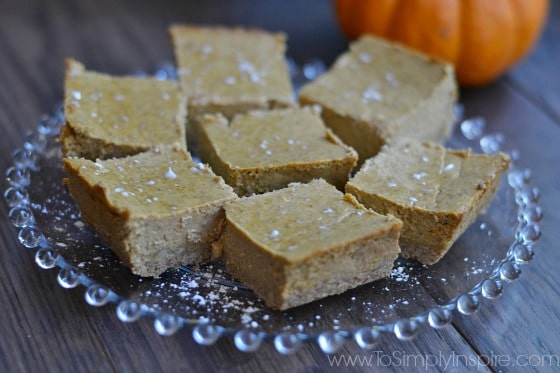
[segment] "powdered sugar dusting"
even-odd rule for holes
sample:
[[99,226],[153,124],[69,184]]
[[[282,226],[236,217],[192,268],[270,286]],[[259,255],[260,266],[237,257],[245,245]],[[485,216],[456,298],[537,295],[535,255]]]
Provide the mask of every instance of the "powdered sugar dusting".
[[204,316],[210,323],[219,321],[223,325],[224,318],[234,325],[242,324],[252,328],[258,328],[263,317],[262,312],[266,309],[259,300],[251,296],[247,296],[249,292],[242,286],[233,281],[227,274],[221,264],[217,263],[193,269],[185,267],[186,271],[175,272],[173,282],[159,281],[151,286],[141,294],[142,301],[148,304],[155,310],[162,310],[167,309],[174,312],[180,311],[185,312],[194,320]]
[[391,278],[398,282],[406,282],[408,281],[410,276],[406,273],[405,268],[406,267],[400,266],[392,269],[390,276]]

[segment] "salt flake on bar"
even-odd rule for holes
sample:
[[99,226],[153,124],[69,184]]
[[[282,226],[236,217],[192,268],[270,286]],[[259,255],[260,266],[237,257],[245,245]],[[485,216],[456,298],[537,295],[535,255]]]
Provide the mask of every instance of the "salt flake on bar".
[[165,177],[168,179],[175,179],[177,176],[171,168],[170,166],[165,174]]

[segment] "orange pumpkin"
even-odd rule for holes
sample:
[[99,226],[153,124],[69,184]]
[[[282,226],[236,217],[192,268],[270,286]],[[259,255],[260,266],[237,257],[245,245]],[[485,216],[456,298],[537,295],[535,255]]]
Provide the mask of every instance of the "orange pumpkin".
[[364,33],[374,34],[403,44],[454,64],[459,83],[464,86],[471,86],[485,84],[506,71],[512,65],[527,53],[536,40],[545,22],[548,9],[548,0],[336,0],[336,12],[342,29],[349,38],[353,39]]

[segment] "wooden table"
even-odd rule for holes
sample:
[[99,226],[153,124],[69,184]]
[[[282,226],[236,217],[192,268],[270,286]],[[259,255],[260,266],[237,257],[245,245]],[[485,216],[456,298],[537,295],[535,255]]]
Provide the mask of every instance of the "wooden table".
[[[348,45],[336,25],[331,1],[180,1],[112,0],[78,1],[0,0],[0,169],[5,170],[11,163],[11,150],[21,146],[25,134],[36,127],[40,115],[51,111],[62,96],[63,58],[70,55],[85,62],[93,69],[118,74],[140,69],[151,70],[162,60],[173,60],[166,29],[171,22],[238,24],[288,32],[290,53],[299,64],[317,56],[330,63]],[[533,180],[541,192],[545,215],[541,225],[542,237],[535,247],[536,257],[530,265],[522,267],[523,273],[519,281],[507,288],[503,298],[493,302],[485,302],[478,313],[469,317],[456,317],[452,325],[441,330],[424,330],[410,343],[384,336],[376,354],[416,355],[427,354],[445,357],[495,357],[480,371],[516,371],[511,362],[523,362],[538,371],[558,371],[560,351],[559,273],[560,253],[560,197],[557,191],[560,183],[560,1],[553,0],[550,18],[542,39],[533,54],[504,77],[486,87],[462,91],[462,99],[469,115],[485,115],[492,132],[500,132],[520,151],[522,166],[533,170]],[[162,337],[155,332],[150,319],[128,324],[118,321],[113,306],[94,308],[84,303],[83,288],[65,291],[55,282],[56,271],[43,271],[35,266],[33,254],[18,243],[15,230],[9,222],[7,205],[1,202],[0,289],[0,371],[204,371],[208,370],[275,371],[318,371],[330,369],[328,358],[315,344],[308,344],[292,356],[282,356],[267,342],[255,353],[240,353],[227,337],[209,348],[194,343],[189,331],[183,330],[171,337]],[[399,362],[373,359],[374,367],[382,371],[404,369]],[[369,355],[349,341],[339,353]],[[447,371],[470,371],[470,362],[463,358]],[[446,368],[440,359],[439,371]]]

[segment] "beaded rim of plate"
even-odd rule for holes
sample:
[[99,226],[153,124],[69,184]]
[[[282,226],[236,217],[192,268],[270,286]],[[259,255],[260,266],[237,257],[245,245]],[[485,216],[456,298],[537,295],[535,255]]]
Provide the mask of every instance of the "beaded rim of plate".
[[[295,352],[305,343],[316,343],[325,354],[336,353],[348,340],[354,340],[362,349],[371,349],[380,343],[380,339],[383,334],[393,335],[403,341],[414,339],[421,324],[426,324],[436,329],[449,325],[455,315],[472,315],[478,311],[483,299],[494,300],[503,294],[504,286],[517,280],[521,273],[520,266],[529,263],[534,256],[533,245],[541,236],[539,223],[543,216],[539,203],[540,191],[531,184],[531,170],[518,168],[514,163],[518,156],[516,151],[512,152],[513,165],[507,173],[507,182],[514,192],[517,209],[517,223],[513,239],[503,259],[499,260],[491,274],[478,283],[469,291],[454,298],[448,302],[411,317],[400,319],[394,322],[376,326],[363,326],[350,329],[310,333],[294,332],[271,333],[242,329],[229,328],[203,321],[188,319],[168,313],[156,311],[144,304],[126,299],[102,284],[90,278],[65,259],[49,241],[35,222],[27,189],[31,182],[31,174],[40,170],[38,162],[46,151],[48,141],[57,137],[64,122],[63,108],[59,105],[52,115],[42,116],[36,131],[27,136],[22,147],[12,152],[13,165],[6,170],[5,175],[8,186],[4,192],[4,197],[10,209],[9,216],[13,226],[17,228],[19,241],[24,247],[35,250],[35,262],[42,269],[59,269],[57,281],[64,288],[86,287],[85,301],[92,306],[115,304],[117,317],[124,322],[133,322],[142,317],[151,317],[154,321],[154,329],[163,336],[172,335],[182,328],[189,327],[194,340],[200,345],[211,345],[223,336],[233,337],[234,344],[240,351],[249,352],[257,350],[264,340],[269,340],[280,354],[289,354]],[[487,154],[495,154],[500,151],[504,139],[502,134],[484,134],[485,120],[480,116],[459,121],[461,132],[466,139],[478,141],[483,152]],[[312,60],[300,68],[293,61],[287,60],[296,91],[304,82],[312,80],[325,71],[325,64],[319,60]],[[175,67],[169,63],[164,63],[156,70],[155,77],[159,79],[176,79]],[[457,105],[457,118],[462,118],[462,106]],[[142,71],[132,74],[139,77],[147,75]]]

